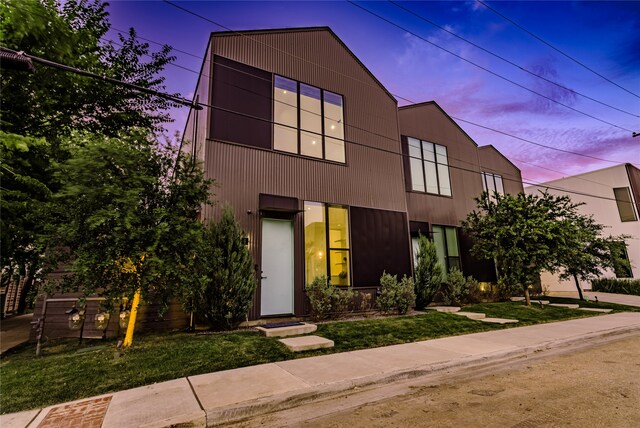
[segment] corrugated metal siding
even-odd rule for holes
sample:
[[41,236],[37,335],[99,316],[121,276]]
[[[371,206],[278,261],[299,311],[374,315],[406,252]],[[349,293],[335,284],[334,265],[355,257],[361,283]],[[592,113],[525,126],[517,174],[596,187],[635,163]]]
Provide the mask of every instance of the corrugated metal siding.
[[399,118],[401,134],[446,146],[449,165],[457,168],[449,168],[452,190],[452,197],[441,196],[415,192],[406,192],[410,220],[428,222],[432,224],[437,224],[458,226],[468,213],[476,207],[474,199],[483,191],[477,148],[476,144],[445,114],[434,104],[423,104],[410,108],[402,108],[399,112]]
[[520,170],[511,163],[508,159],[492,146],[484,146],[479,148],[478,149],[480,163],[483,170],[502,175],[504,187],[506,192],[512,194],[523,192],[523,188],[521,174]]

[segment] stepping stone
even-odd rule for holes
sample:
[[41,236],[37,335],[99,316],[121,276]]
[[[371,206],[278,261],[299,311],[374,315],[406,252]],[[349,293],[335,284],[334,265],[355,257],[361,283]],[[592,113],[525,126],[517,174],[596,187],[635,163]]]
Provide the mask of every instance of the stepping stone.
[[477,320],[479,320],[487,317],[484,313],[466,312],[461,312],[463,311],[459,312],[455,312],[454,314],[457,315],[464,316],[470,319]]
[[434,310],[438,312],[448,312],[446,313],[456,312],[460,311],[461,307],[445,306],[435,306],[431,307],[428,307],[424,309],[430,310]]
[[546,305],[550,304],[550,301],[546,300],[531,300],[531,303],[534,304],[539,304]]
[[330,348],[334,346],[334,341],[315,335],[309,336],[304,336],[292,338],[280,339],[278,340],[282,343],[292,352],[299,352],[303,351],[319,349],[324,348]]
[[517,323],[520,321],[513,319],[493,318],[483,318],[479,321],[490,323],[505,324],[513,323]]
[[582,307],[577,309],[580,309],[578,310],[597,312],[604,313],[608,313],[613,311],[613,309],[599,308],[592,308],[586,307]]
[[568,304],[552,303],[554,304],[549,304],[549,306],[566,308],[571,309],[577,309],[579,308],[579,304]]
[[513,302],[517,302],[526,300],[525,299],[525,297],[512,297],[509,299]]
[[270,325],[254,327],[259,331],[266,337],[282,337],[307,334],[315,332],[317,330],[317,326],[314,324],[304,323],[290,323],[295,325],[278,326],[270,327]]

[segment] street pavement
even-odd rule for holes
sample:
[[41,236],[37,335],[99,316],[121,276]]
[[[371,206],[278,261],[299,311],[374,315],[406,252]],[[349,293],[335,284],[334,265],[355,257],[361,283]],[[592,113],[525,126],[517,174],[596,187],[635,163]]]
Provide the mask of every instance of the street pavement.
[[32,321],[33,315],[31,314],[26,314],[3,319],[0,322],[0,354],[3,354],[10,349],[15,347],[28,341],[31,328],[30,322]]
[[640,313],[623,312],[614,314],[465,335],[412,343],[272,363],[188,377],[35,410],[0,416],[0,426],[7,428],[70,426],[79,427],[160,427],[181,424],[192,426],[214,426],[289,408],[358,389],[370,388],[436,373],[484,365],[490,362],[498,364],[549,350],[574,346],[600,338],[640,331]]

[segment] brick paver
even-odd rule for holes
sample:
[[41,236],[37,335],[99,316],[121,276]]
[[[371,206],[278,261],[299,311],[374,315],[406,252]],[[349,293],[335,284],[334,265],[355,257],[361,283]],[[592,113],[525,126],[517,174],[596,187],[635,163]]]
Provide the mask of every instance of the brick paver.
[[65,426],[79,428],[100,428],[112,397],[111,395],[106,397],[98,398],[65,405],[52,408],[47,415],[39,425],[38,428],[51,428]]

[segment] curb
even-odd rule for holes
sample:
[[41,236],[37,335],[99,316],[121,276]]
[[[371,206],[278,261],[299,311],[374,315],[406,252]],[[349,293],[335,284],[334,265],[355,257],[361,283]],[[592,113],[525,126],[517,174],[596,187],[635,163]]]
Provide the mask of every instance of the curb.
[[550,350],[573,346],[589,340],[617,336],[640,331],[640,325],[619,327],[592,333],[587,333],[564,339],[557,339],[513,350],[497,351],[480,355],[465,357],[442,363],[430,364],[338,382],[326,385],[309,387],[302,391],[275,395],[258,399],[250,403],[236,404],[214,409],[203,409],[206,414],[206,426],[210,427],[242,422],[248,419],[266,414],[289,409],[315,401],[322,401],[359,390],[374,388],[405,380],[417,379],[450,369],[457,369],[472,368],[477,366],[494,365]]

